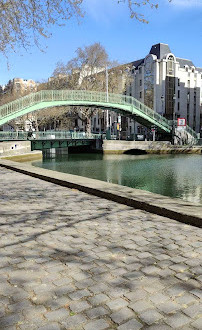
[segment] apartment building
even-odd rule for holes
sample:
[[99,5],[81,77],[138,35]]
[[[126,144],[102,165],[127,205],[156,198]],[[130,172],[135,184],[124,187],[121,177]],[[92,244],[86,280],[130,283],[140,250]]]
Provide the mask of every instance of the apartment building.
[[[168,119],[171,120],[179,118],[185,118],[188,125],[194,129],[197,133],[201,132],[202,122],[201,123],[202,99],[202,68],[197,68],[191,60],[181,58],[172,53],[169,46],[166,44],[160,43],[152,46],[148,55],[143,58],[124,65],[130,69],[131,79],[124,92],[128,95],[132,96],[139,100],[154,110]],[[143,133],[147,130],[142,126],[130,119],[126,120],[122,118],[121,121],[126,131],[126,135],[130,135],[132,133]],[[111,125],[116,126],[112,123],[118,122],[118,116],[112,113]],[[92,118],[92,124],[98,123],[98,119]],[[95,128],[99,132],[100,126]]]
[[133,62],[133,69],[132,73],[133,77],[133,82],[131,86],[131,95],[150,107],[160,114],[169,119],[185,118],[189,126],[199,133],[201,129],[200,117],[200,113],[202,101],[202,68],[197,68],[191,60],[181,58],[172,53],[168,45],[160,43],[159,44],[153,45],[148,55],[144,58]]
[[[37,83],[33,80],[30,79],[28,80],[20,78],[15,78],[11,80],[4,86],[1,86],[0,91],[0,100],[1,104],[2,104],[15,100],[15,99],[20,97],[37,91]],[[22,118],[15,120],[15,123],[17,127],[21,127],[22,126],[27,132],[31,127],[32,129],[32,124],[34,116],[33,113],[27,115]],[[14,129],[8,124],[6,124],[1,127],[2,130],[9,130]]]
[[9,94],[15,96],[15,95],[18,97],[29,93],[34,92],[37,90],[37,86],[36,82],[30,79],[28,80],[20,78],[15,78],[11,80],[9,80],[9,81],[2,89],[0,92],[2,94]]

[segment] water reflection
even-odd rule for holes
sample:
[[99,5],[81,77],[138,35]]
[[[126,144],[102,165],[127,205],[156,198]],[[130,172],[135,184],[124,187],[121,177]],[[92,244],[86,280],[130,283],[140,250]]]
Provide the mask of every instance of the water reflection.
[[54,170],[83,176],[131,187],[141,189],[168,196],[181,198],[193,202],[202,203],[202,155],[113,155],[91,154],[76,154],[66,155],[60,154],[48,159],[48,154],[42,161],[33,161],[32,165]]

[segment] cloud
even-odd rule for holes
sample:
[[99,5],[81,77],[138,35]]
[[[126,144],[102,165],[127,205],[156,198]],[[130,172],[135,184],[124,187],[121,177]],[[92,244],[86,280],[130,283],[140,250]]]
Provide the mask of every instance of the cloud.
[[202,7],[202,0],[172,0],[171,4],[174,6],[180,7],[183,8],[191,8]]

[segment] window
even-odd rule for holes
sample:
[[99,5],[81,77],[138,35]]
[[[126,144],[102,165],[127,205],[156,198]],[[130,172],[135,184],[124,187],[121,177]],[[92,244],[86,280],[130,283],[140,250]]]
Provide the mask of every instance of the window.
[[171,54],[168,58],[167,63],[167,75],[170,76],[174,76],[174,58]]
[[187,85],[188,88],[190,88],[190,80],[188,80]]
[[142,67],[139,67],[139,72],[141,75],[142,71]]
[[140,86],[142,86],[142,80],[140,80]]
[[178,86],[180,86],[180,79],[178,79]]
[[180,98],[180,90],[178,90],[178,98]]
[[140,99],[142,98],[142,93],[141,91],[139,95]]

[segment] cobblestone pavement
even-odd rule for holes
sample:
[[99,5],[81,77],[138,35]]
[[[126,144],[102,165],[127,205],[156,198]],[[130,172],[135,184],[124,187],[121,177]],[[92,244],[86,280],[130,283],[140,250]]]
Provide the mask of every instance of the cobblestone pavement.
[[82,193],[76,190],[62,187],[1,168],[0,169],[0,261],[0,329],[35,329],[46,330],[69,329],[99,330],[104,329],[134,330],[141,329],[202,329],[202,311],[200,303],[202,296],[202,230],[175,221]]

